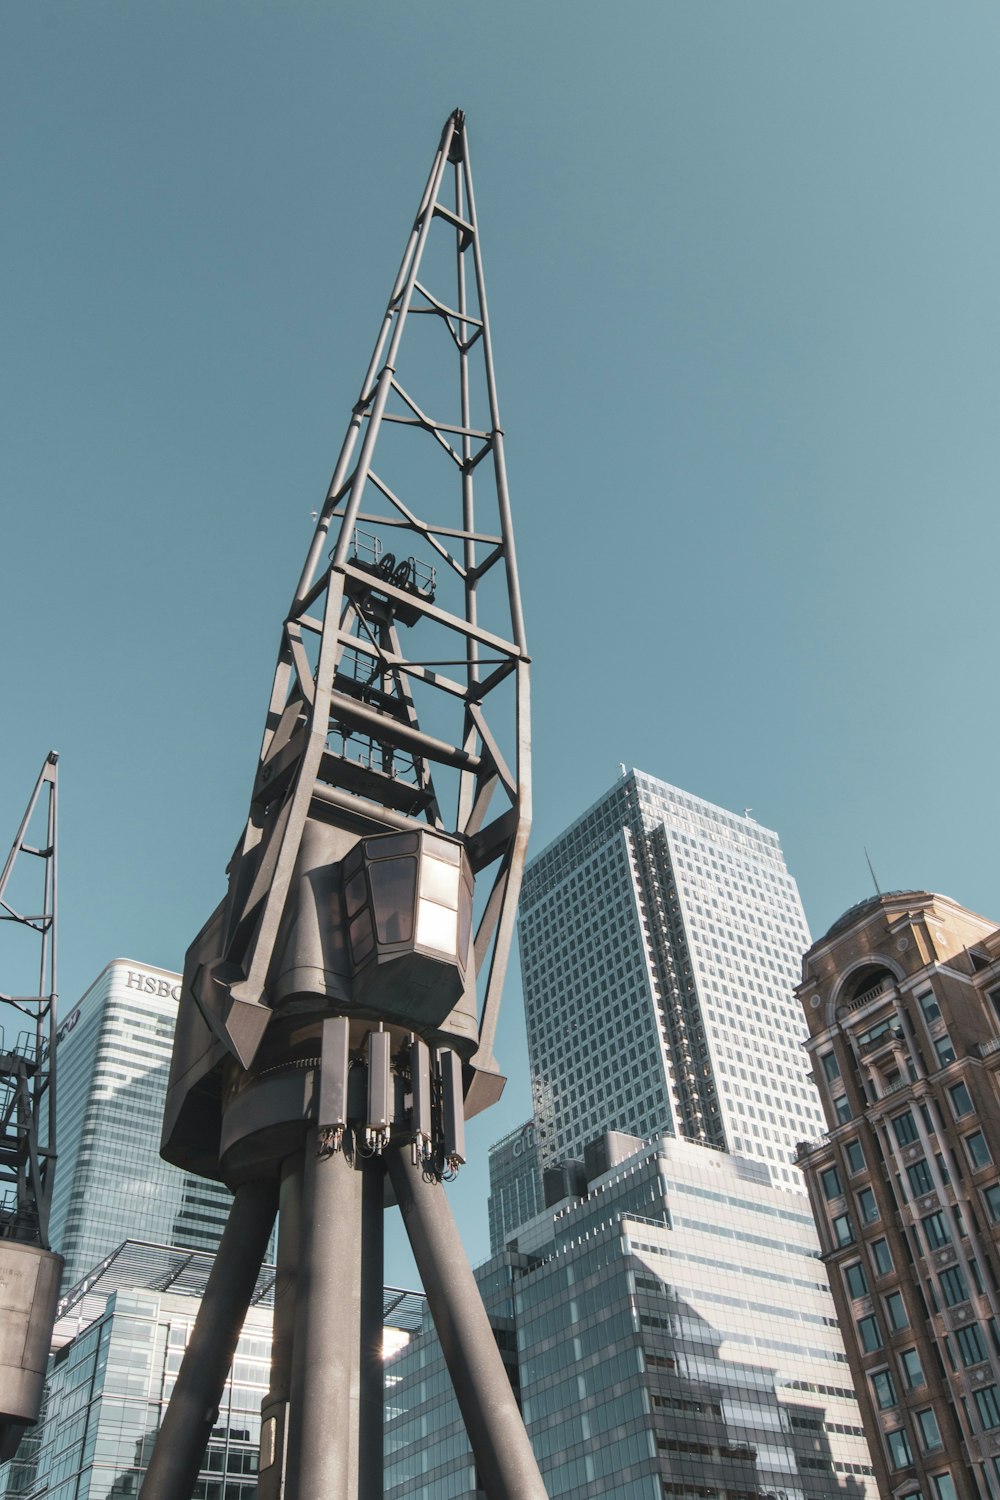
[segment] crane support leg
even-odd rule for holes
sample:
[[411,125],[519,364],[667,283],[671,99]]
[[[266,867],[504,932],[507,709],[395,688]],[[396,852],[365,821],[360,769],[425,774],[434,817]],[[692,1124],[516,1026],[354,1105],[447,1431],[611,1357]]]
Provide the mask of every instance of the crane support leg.
[[488,1500],[546,1500],[546,1491],[470,1265],[467,1260],[443,1186],[413,1164],[408,1147],[390,1149],[385,1156],[390,1181],[394,1189],[482,1481]]
[[357,1390],[358,1317],[360,1268],[359,1255],[362,1178],[342,1153],[319,1158],[315,1130],[307,1135],[303,1179],[298,1282],[284,1494],[286,1500],[347,1500],[356,1413],[351,1397]]
[[142,1488],[142,1500],[188,1500],[192,1494],[260,1270],[277,1209],[278,1189],[276,1181],[248,1182],[238,1188],[180,1371],[154,1449]]

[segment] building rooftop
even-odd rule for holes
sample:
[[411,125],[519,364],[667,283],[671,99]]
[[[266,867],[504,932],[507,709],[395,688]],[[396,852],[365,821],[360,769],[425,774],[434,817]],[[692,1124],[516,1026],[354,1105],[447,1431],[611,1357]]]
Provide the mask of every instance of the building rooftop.
[[887,892],[881,892],[865,898],[848,908],[830,927],[819,941],[821,943],[841,930],[845,930],[862,917],[880,906],[903,899],[913,899],[923,903],[933,899],[929,892],[917,890],[895,890]]

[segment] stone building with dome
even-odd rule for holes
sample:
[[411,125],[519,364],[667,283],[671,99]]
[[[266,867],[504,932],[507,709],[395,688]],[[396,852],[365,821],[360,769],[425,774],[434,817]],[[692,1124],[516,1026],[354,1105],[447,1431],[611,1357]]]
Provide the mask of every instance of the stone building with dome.
[[998,926],[945,897],[919,890],[876,895],[851,908],[807,951],[798,993],[810,1031],[807,1045],[826,1117],[827,1135],[798,1148],[881,1491],[893,1500],[976,1500],[1000,1496],[1000,947]]

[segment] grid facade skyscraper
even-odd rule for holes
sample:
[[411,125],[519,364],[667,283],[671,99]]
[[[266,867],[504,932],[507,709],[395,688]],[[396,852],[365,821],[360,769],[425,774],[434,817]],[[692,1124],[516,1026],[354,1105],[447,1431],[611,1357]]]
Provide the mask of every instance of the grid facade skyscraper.
[[640,771],[631,770],[527,866],[519,910],[519,933],[528,1040],[541,1163],[582,1155],[585,1144],[606,1129],[621,1130],[642,1137],[673,1134],[768,1163],[775,1183],[802,1192],[801,1176],[794,1166],[796,1142],[822,1126],[822,1116],[801,1048],[807,1032],[794,994],[809,933],[796,885],[785,865],[778,837],[747,814],[738,816]]
[[52,1205],[51,1240],[65,1259],[64,1288],[73,1285],[127,1238],[215,1252],[233,1199],[225,1186],[183,1173],[159,1158],[159,1140],[180,983],[179,974],[120,958],[109,963],[62,1023],[59,1043],[59,1155]]

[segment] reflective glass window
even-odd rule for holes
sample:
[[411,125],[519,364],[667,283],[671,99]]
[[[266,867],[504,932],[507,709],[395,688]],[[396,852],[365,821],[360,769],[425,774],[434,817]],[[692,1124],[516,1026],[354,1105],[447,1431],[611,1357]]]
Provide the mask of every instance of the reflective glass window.
[[894,1268],[890,1250],[886,1239],[883,1238],[870,1242],[869,1248],[878,1276],[890,1274]]
[[974,1393],[975,1402],[983,1427],[988,1429],[1000,1426],[1000,1394],[995,1384]]
[[963,1080],[947,1089],[953,1112],[957,1118],[973,1113],[974,1108],[969,1091]]
[[946,1219],[940,1211],[926,1217],[920,1222],[929,1248],[933,1250],[941,1248],[950,1243],[951,1238]]
[[968,1299],[968,1292],[966,1280],[963,1272],[959,1266],[952,1266],[941,1272],[939,1279],[944,1301],[947,1306],[952,1306]]
[[863,1223],[870,1223],[876,1221],[879,1217],[878,1206],[873,1191],[867,1187],[860,1190],[856,1196],[860,1216]]
[[934,1186],[928,1163],[924,1158],[906,1168],[907,1176],[912,1194],[918,1196],[933,1191]]
[[927,1408],[915,1413],[915,1420],[922,1449],[926,1452],[932,1452],[944,1447],[935,1414],[932,1408]]
[[885,1297],[884,1301],[888,1320],[892,1329],[896,1330],[909,1327],[909,1321],[901,1292],[892,1292]]
[[866,1276],[863,1267],[860,1262],[856,1262],[844,1268],[844,1279],[850,1294],[854,1299],[867,1295],[869,1290]]
[[414,906],[417,876],[417,861],[411,857],[374,862],[369,867],[368,874],[371,887],[377,933],[380,943],[408,942],[412,937]]
[[825,1197],[829,1200],[841,1196],[843,1191],[837,1167],[833,1166],[821,1172],[820,1177],[821,1183]]
[[859,1320],[857,1324],[862,1345],[866,1352],[871,1352],[882,1347],[883,1342],[877,1318],[872,1314]]
[[907,1388],[912,1390],[921,1388],[926,1384],[926,1380],[918,1353],[915,1347],[900,1352],[899,1361]]
[[832,1222],[832,1227],[835,1240],[838,1245],[843,1246],[854,1242],[853,1228],[849,1214],[842,1214],[835,1217]]
[[934,995],[932,991],[926,991],[916,997],[926,1020],[928,1024],[940,1019],[941,1012]]
[[969,1157],[975,1169],[991,1164],[992,1159],[983,1131],[977,1130],[964,1138]]
[[909,1109],[893,1117],[890,1122],[898,1145],[905,1145],[915,1142],[919,1139],[918,1130],[913,1115]]
[[885,1434],[891,1468],[895,1470],[909,1466],[912,1462],[912,1455],[905,1429],[899,1428]]
[[887,1369],[875,1373],[871,1376],[871,1380],[877,1405],[882,1410],[890,1409],[899,1403],[891,1373]]
[[956,1330],[955,1339],[963,1365],[967,1367],[985,1361],[987,1355],[984,1341],[978,1325],[971,1324]]
[[955,1060],[956,1054],[950,1039],[946,1036],[937,1040],[934,1045],[939,1064],[945,1066]]
[[865,1160],[863,1150],[859,1140],[855,1139],[845,1143],[844,1149],[849,1171],[852,1175],[860,1171],[865,1167]]
[[836,1056],[832,1050],[820,1055],[820,1060],[824,1075],[828,1081],[832,1081],[840,1076],[840,1070]]

